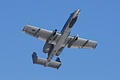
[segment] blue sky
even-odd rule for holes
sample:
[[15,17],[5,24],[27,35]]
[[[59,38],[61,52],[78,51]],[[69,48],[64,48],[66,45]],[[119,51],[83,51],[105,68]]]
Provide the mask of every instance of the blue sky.
[[[54,0],[0,0],[0,32],[1,36],[0,43],[0,80],[9,80],[7,79],[14,80],[49,80],[120,80],[120,35],[119,37],[120,31],[120,0],[76,0],[72,1],[68,0],[62,0],[58,1]],[[98,45],[96,49],[95,50],[85,49],[69,49],[65,48],[60,57],[62,61],[62,65],[59,70],[58,70],[51,68],[46,68],[42,66],[38,65],[33,65],[32,62],[31,55],[33,51],[36,51],[40,57],[42,57],[46,58],[48,56],[42,52],[42,49],[44,44],[45,43],[35,38],[25,34],[22,31],[23,27],[28,24],[51,30],[58,29],[60,32],[64,24],[69,16],[71,12],[75,11],[77,9],[81,9],[81,13],[78,20],[77,21],[72,30],[71,35],[76,35],[77,33],[80,37],[97,41]]]

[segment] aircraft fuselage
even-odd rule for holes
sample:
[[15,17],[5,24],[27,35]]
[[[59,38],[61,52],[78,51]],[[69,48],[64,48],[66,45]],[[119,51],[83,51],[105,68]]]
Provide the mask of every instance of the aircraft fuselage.
[[[62,35],[61,36],[57,42],[55,46],[54,44],[54,47],[50,53],[49,54],[48,59],[47,57],[48,62],[50,62],[54,56],[58,51],[61,47],[66,47],[62,45],[68,36],[69,36],[71,29],[75,23],[80,13],[80,10],[79,9],[74,12],[72,13],[71,14],[64,26],[61,32]],[[46,67],[47,65],[49,63],[46,63]]]
[[73,26],[77,20],[80,13],[80,10],[79,9],[70,14],[69,18],[68,19],[63,27],[64,28],[60,31],[62,32],[57,32],[56,28],[54,31],[53,31],[45,29],[44,29],[37,27],[29,25],[27,25],[23,28],[23,32],[25,32],[25,33],[37,38],[40,40],[44,41],[45,43],[44,48],[43,46],[43,51],[44,53],[48,53],[48,58],[46,59],[38,57],[36,52],[33,52],[32,57],[33,62],[34,64],[38,64],[42,65],[46,67],[46,66],[54,68],[58,68],[57,69],[61,66],[62,63],[59,57],[57,57],[57,59],[55,61],[51,59],[55,56],[53,55],[59,56],[65,47],[70,48],[82,48],[95,49],[97,45],[97,42],[95,41],[90,40],[78,37],[78,35],[74,36],[71,36],[70,33]]

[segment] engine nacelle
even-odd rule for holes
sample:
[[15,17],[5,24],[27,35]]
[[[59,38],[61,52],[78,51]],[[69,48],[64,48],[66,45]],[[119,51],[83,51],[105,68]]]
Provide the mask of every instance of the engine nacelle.
[[46,53],[50,53],[54,47],[54,45],[49,43],[45,43],[44,47],[43,48],[43,52]]
[[63,51],[64,47],[62,47],[57,51],[56,56],[59,56],[62,51]]

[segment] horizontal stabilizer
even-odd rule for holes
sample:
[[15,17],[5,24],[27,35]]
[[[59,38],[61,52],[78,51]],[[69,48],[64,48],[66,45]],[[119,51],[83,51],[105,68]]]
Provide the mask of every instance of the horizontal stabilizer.
[[[33,64],[37,64],[44,65],[44,67],[47,62],[47,59],[41,58],[40,59],[34,51],[32,55]],[[59,69],[59,67],[60,67],[62,63],[60,62],[55,61],[51,60],[49,64],[46,66]]]

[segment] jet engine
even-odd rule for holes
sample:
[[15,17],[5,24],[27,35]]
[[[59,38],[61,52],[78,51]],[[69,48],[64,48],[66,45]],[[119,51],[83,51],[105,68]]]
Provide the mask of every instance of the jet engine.
[[62,51],[63,51],[64,47],[62,47],[57,51],[56,56],[59,56]]
[[44,47],[43,48],[43,52],[46,53],[50,53],[52,50],[54,46],[54,45],[49,43],[45,43]]
[[54,45],[52,43],[53,39],[54,40],[57,30],[55,29],[49,37],[46,42],[43,48],[43,52],[46,53],[50,53],[54,47]]

